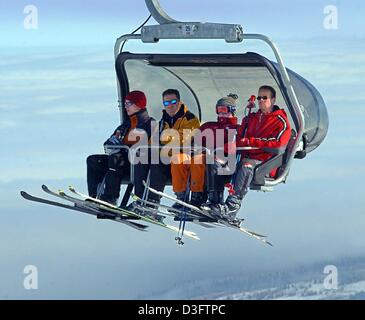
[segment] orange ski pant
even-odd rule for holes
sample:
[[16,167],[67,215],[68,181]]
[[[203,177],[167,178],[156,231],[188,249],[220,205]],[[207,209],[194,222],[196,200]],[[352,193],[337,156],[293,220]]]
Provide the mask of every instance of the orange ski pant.
[[173,190],[175,192],[185,192],[186,190],[188,179],[190,174],[190,190],[193,192],[204,192],[205,172],[205,155],[199,155],[191,157],[190,155],[184,153],[180,153],[173,156],[171,160],[171,170]]

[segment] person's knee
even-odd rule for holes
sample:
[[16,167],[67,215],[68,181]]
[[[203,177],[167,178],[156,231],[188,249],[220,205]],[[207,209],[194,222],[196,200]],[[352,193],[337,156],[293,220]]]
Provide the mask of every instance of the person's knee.
[[118,153],[116,154],[110,155],[108,158],[108,162],[109,168],[117,169],[120,167],[125,165],[126,161],[123,155]]
[[254,165],[250,162],[243,162],[241,167],[244,172],[247,173],[252,173],[254,169]]
[[95,167],[98,163],[98,159],[99,159],[98,155],[91,155],[87,157],[86,161],[87,167]]
[[191,159],[187,154],[181,153],[179,154],[174,154],[171,158],[171,164],[172,166],[176,165],[180,165],[187,162],[190,163],[190,159]]
[[150,167],[150,177],[151,179],[159,176],[159,166],[155,164],[151,164]]
[[205,159],[206,161],[205,155],[201,154],[199,155],[197,155],[192,158],[192,164],[201,165],[204,167],[205,167]]

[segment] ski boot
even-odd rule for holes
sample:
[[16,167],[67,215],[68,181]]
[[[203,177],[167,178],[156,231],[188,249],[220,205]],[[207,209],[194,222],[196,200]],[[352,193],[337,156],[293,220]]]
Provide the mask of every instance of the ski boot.
[[228,222],[229,222],[235,225],[239,226],[243,219],[237,219],[236,216],[238,212],[241,207],[241,201],[243,200],[239,199],[236,195],[229,195],[225,203],[226,211],[225,215]]
[[212,192],[209,196],[209,202],[201,207],[201,208],[209,213],[213,217],[217,219],[224,220],[231,224],[236,226],[240,226],[242,220],[235,218],[238,211],[237,207],[232,208],[232,206],[230,207],[225,203],[223,201],[223,192]]
[[[186,202],[185,199],[186,192],[176,192],[175,194],[177,198],[177,200],[183,201]],[[184,210],[185,207],[177,202],[175,202],[172,206],[172,208],[179,210]]]
[[235,216],[241,207],[241,201],[243,200],[239,199],[236,195],[229,195],[225,203],[227,207],[228,211],[228,213],[232,215],[233,216]]
[[116,206],[117,204],[117,200],[119,199],[111,196],[105,195],[107,194],[103,194],[100,196],[100,200],[101,200],[108,203],[113,205]]
[[192,192],[190,202],[190,204],[198,208],[199,208],[204,204],[206,200],[205,195],[203,192]]
[[210,191],[208,194],[208,202],[202,205],[201,204],[201,209],[208,212],[212,217],[220,217],[222,209],[223,211],[224,209],[223,194],[223,192],[215,191]]
[[[162,223],[163,221],[166,217],[158,214],[156,209],[152,206],[139,204],[138,202],[132,202],[132,203],[128,205],[126,209],[135,213],[141,216],[152,218],[152,219]],[[144,205],[145,209],[143,207]]]

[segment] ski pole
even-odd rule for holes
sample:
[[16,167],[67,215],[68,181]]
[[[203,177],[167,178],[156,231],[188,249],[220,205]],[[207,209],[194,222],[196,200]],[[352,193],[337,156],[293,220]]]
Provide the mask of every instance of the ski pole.
[[[175,239],[178,243],[178,245],[182,245],[184,244],[183,239],[184,232],[185,230],[185,226],[186,222],[187,214],[186,215],[187,208],[184,206],[182,210],[183,211],[181,215],[180,213],[180,217],[178,235]],[[185,190],[184,200],[187,204],[189,202],[190,188],[190,173],[187,180],[186,192]]]

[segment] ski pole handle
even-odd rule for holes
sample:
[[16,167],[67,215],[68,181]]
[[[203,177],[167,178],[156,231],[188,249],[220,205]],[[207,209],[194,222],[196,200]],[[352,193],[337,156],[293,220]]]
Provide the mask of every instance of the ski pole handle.
[[251,111],[251,109],[255,107],[256,96],[255,95],[251,95],[251,96],[248,101],[248,106],[247,104],[246,108],[249,109],[249,114]]
[[242,138],[244,138],[245,137],[249,122],[250,116],[252,109],[256,107],[255,103],[256,99],[256,96],[252,94],[248,101],[248,105],[245,107],[248,109],[248,113],[246,117],[243,119],[242,120],[242,124],[240,125],[244,126],[244,129],[242,131]]
[[231,181],[230,183],[226,183],[225,186],[228,190],[229,195],[234,195],[235,193],[234,187]]

